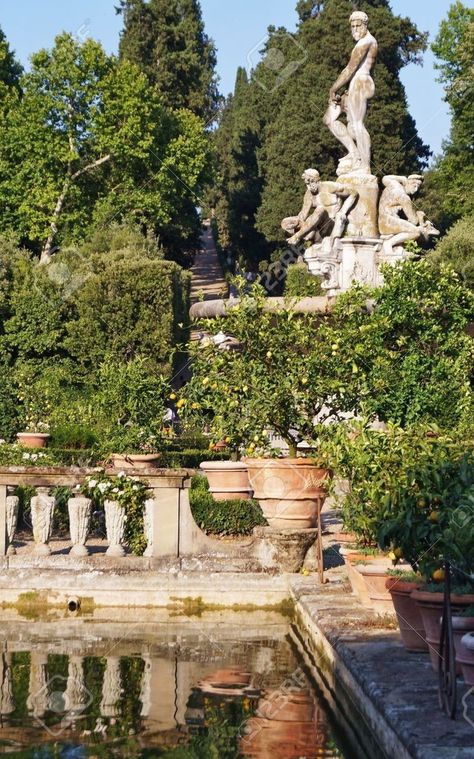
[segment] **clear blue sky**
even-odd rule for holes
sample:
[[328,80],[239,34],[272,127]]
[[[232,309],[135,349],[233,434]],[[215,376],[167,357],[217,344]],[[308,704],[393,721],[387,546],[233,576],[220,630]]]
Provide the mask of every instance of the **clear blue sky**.
[[[31,53],[42,47],[51,45],[56,34],[65,29],[81,36],[87,34],[101,41],[109,52],[116,51],[121,22],[114,10],[115,0],[3,0],[0,16],[0,24],[21,61],[26,64]],[[267,25],[284,26],[293,31],[296,21],[295,0],[201,0],[207,32],[215,40],[218,50],[218,66],[222,92],[227,93],[232,90],[237,66],[247,64],[249,54],[256,49],[265,37]],[[407,90],[411,113],[416,120],[419,132],[435,153],[439,152],[442,140],[448,136],[450,122],[447,107],[442,98],[442,89],[436,82],[432,53],[426,52],[423,67],[411,66],[403,71],[403,80]],[[431,39],[436,35],[440,22],[447,14],[452,0],[391,0],[394,13],[411,16],[421,30],[430,32]]]

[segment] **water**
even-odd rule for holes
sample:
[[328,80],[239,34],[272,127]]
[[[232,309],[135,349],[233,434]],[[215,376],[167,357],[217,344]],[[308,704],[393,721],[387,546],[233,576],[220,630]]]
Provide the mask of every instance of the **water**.
[[[295,653],[287,621],[275,613],[207,613],[198,618],[175,617],[159,610],[144,610],[110,619],[110,612],[99,611],[92,616],[27,619],[10,610],[0,612],[0,753],[26,758],[162,757],[166,759],[234,759],[253,756],[268,759],[307,759],[317,757],[346,757],[339,749],[326,714]],[[127,621],[126,616],[140,618],[140,622]]]

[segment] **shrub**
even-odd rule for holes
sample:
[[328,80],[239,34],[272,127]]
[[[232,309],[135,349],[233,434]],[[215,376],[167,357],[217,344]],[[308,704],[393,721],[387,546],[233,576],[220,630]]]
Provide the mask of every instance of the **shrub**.
[[474,216],[470,215],[463,218],[453,225],[448,232],[438,243],[435,250],[430,256],[430,260],[437,265],[444,263],[452,267],[461,277],[468,287],[474,290]]
[[305,263],[296,263],[288,267],[285,283],[285,295],[289,297],[307,297],[320,296],[324,294],[321,287],[320,279],[309,272]]
[[68,324],[67,348],[78,363],[87,368],[98,366],[106,353],[121,361],[128,361],[137,356],[147,358],[152,369],[165,374],[170,370],[170,353],[173,346],[187,336],[182,326],[188,320],[190,275],[173,262],[143,258],[136,258],[111,261],[104,258],[93,264],[97,270],[86,278],[82,286],[73,293],[78,317]]
[[193,479],[190,494],[191,509],[196,523],[207,533],[225,535],[243,535],[250,534],[254,527],[267,524],[257,500],[244,500],[216,501],[209,492],[206,478],[198,474]]
[[84,425],[78,424],[61,424],[50,429],[51,439],[49,445],[50,448],[60,449],[79,450],[91,449],[98,441],[95,432],[90,428]]

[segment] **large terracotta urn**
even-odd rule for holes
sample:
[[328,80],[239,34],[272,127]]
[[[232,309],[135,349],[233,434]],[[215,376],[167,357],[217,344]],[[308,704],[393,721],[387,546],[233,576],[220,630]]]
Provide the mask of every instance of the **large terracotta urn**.
[[317,524],[318,516],[327,493],[327,487],[331,472],[321,468],[309,459],[301,458],[288,458],[286,459],[247,459],[250,484],[254,492],[254,496],[260,503],[264,516],[271,527],[282,529],[290,528],[299,529],[314,528]]
[[[439,654],[440,646],[441,621],[443,609],[444,595],[442,592],[431,592],[420,589],[413,591],[412,596],[420,610],[424,627],[431,660],[434,671],[438,672],[440,658]],[[453,617],[457,612],[474,604],[474,595],[458,595],[451,593],[451,605]],[[457,668],[457,674],[461,674],[461,667],[458,663]]]
[[209,461],[200,463],[200,468],[207,477],[209,485],[209,489],[215,500],[219,501],[228,500],[246,500],[250,499],[252,495],[252,490],[249,481],[247,464],[242,462],[224,461],[218,461],[212,462]]

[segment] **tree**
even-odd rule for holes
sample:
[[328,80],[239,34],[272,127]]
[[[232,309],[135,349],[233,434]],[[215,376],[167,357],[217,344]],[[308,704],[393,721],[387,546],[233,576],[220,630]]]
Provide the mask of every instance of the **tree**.
[[0,27],[0,107],[5,107],[9,100],[11,95],[19,92],[19,82],[23,70],[21,65],[16,60],[14,54],[10,49],[7,39],[2,29]]
[[215,45],[206,34],[199,2],[194,0],[121,0],[117,10],[124,15],[124,27],[120,42],[120,57],[137,64],[171,108],[187,108],[206,121],[213,120],[218,102],[217,80],[215,72],[216,62]]
[[190,215],[180,212],[194,200],[207,166],[207,137],[198,118],[186,111],[170,113],[135,65],[106,55],[99,43],[89,40],[81,44],[69,34],[58,36],[52,51],[43,50],[33,56],[31,70],[21,81],[23,95],[7,113],[0,137],[0,198],[2,231],[12,232],[36,252],[40,251],[44,262],[49,262],[55,244],[83,238],[92,221],[109,224],[112,219],[128,218],[156,232],[164,229],[174,217],[180,218],[181,230],[189,233]]
[[438,35],[432,47],[433,51],[438,59],[437,67],[440,72],[440,81],[445,85],[445,99],[449,104],[452,115],[452,125],[450,138],[444,147],[444,155],[437,165],[436,182],[446,212],[455,218],[474,212],[473,189],[474,185],[474,11],[458,0],[451,6],[447,19],[442,22]]

